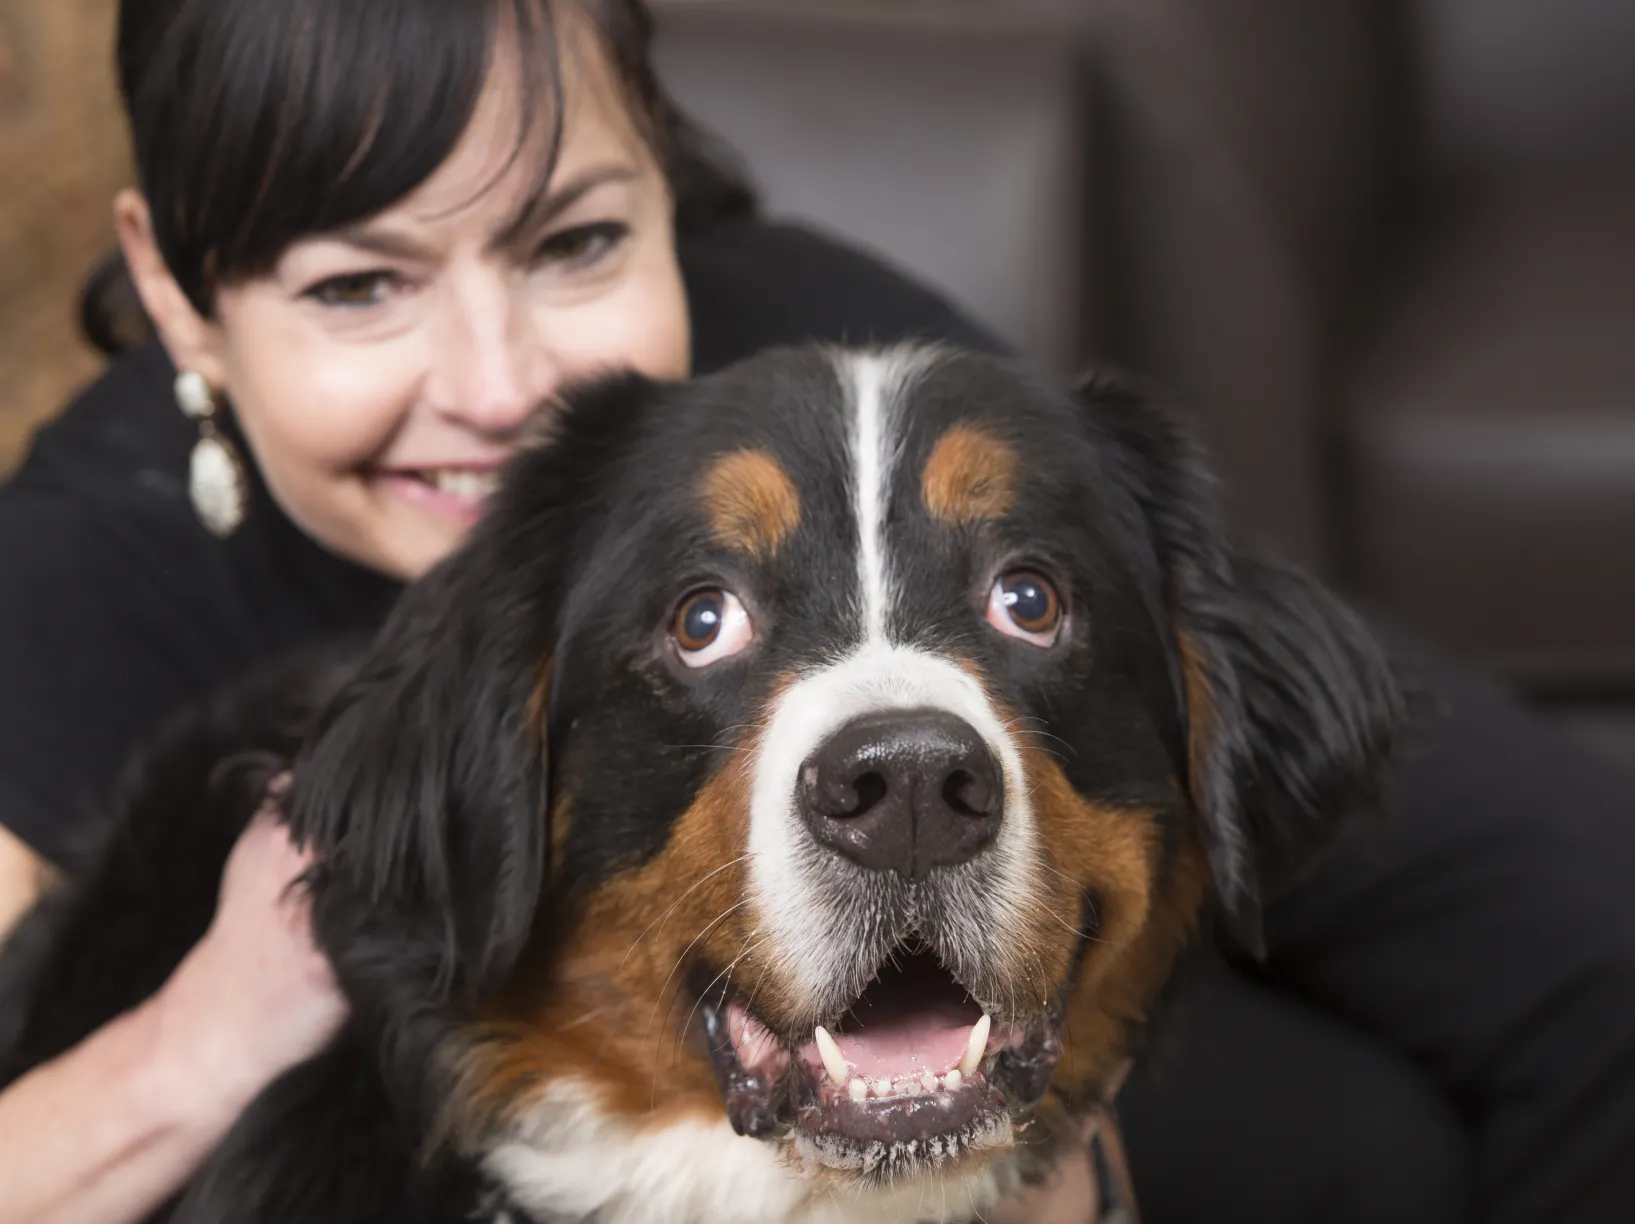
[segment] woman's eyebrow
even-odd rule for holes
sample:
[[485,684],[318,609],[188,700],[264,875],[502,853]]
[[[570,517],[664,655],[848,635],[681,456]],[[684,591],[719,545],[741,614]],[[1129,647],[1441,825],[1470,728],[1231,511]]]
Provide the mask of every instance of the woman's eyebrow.
[[[589,168],[556,187],[543,197],[530,198],[501,230],[492,243],[494,249],[506,249],[548,224],[592,191],[607,184],[633,181],[641,177],[638,168],[624,163],[608,163]],[[327,239],[385,258],[411,261],[430,259],[431,249],[411,235],[380,227],[378,223],[364,222],[355,225],[344,226],[326,235]]]
[[426,247],[408,235],[373,227],[366,223],[360,225],[343,227],[325,236],[329,240],[387,258],[407,260],[425,259],[429,251]]
[[515,217],[502,228],[495,240],[495,247],[509,247],[546,225],[568,210],[593,190],[611,183],[632,182],[641,176],[637,167],[621,162],[593,166],[552,188],[543,198],[533,198],[526,202]]

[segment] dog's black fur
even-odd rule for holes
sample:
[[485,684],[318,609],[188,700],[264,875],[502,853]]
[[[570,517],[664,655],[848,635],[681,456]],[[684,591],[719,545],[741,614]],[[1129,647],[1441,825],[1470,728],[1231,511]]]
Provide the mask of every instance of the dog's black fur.
[[[501,987],[528,946],[558,938],[574,912],[546,887],[547,878],[603,881],[655,855],[667,832],[647,803],[655,791],[697,791],[711,759],[622,760],[624,773],[590,772],[596,820],[576,814],[554,863],[545,814],[562,770],[585,770],[580,741],[609,736],[654,743],[636,697],[599,689],[619,625],[662,621],[664,606],[635,591],[631,607],[598,621],[592,593],[667,558],[646,556],[636,520],[668,513],[676,430],[657,419],[674,410],[670,392],[630,377],[582,392],[547,440],[516,460],[487,518],[466,546],[409,590],[372,646],[277,668],[178,724],[137,766],[116,801],[107,837],[25,920],[0,955],[0,1087],[67,1048],[156,990],[209,924],[226,855],[276,774],[294,764],[287,814],[295,834],[321,857],[312,879],[315,928],[355,1009],[348,1029],[327,1053],[289,1072],[262,1094],[163,1217],[176,1221],[452,1221],[499,1217],[503,1200],[464,1157],[441,1144],[450,1068],[469,1009]],[[1080,393],[1077,424],[1049,417],[1097,467],[1107,489],[1094,520],[1142,580],[1152,625],[1179,633],[1204,686],[1187,689],[1181,649],[1167,648],[1162,697],[1167,751],[1197,813],[1229,927],[1246,948],[1261,948],[1260,901],[1268,885],[1332,836],[1339,812],[1369,803],[1405,710],[1389,666],[1362,625],[1318,585],[1283,568],[1247,559],[1229,544],[1186,429],[1127,384],[1095,379]],[[691,396],[700,452],[744,431],[746,388],[770,395],[801,385],[789,366],[807,358],[776,354]],[[720,717],[669,703],[667,718],[705,744],[732,707],[719,696]],[[549,764],[535,724],[540,660],[557,657],[548,706]],[[1209,703],[1212,735],[1189,744],[1184,727],[1201,695]],[[821,464],[822,443],[795,437],[787,449]],[[805,429],[793,416],[767,428]],[[979,383],[1002,386],[984,364]]]

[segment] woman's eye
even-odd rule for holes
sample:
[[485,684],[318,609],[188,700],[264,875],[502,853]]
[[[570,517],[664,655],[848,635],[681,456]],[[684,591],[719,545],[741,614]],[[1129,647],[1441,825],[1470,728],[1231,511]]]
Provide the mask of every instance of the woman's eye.
[[741,652],[753,639],[753,627],[741,601],[728,590],[713,588],[695,592],[682,601],[672,618],[670,634],[683,663],[691,668],[703,667]]
[[332,277],[318,283],[307,290],[304,295],[326,306],[353,308],[376,305],[385,300],[394,285],[391,273],[372,271]]
[[546,238],[538,249],[537,258],[540,262],[578,266],[595,262],[608,253],[628,236],[629,226],[619,222],[597,222],[560,231]]
[[1052,646],[1058,637],[1063,617],[1062,602],[1054,586],[1038,572],[1023,569],[1009,572],[998,579],[991,590],[987,614],[987,621],[1003,633],[1043,647]]

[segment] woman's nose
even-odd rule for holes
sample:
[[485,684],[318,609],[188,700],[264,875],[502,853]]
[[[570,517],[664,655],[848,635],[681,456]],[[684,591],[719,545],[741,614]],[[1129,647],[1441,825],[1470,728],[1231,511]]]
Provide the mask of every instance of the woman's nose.
[[442,415],[462,422],[484,433],[502,435],[514,432],[555,387],[554,364],[526,309],[517,304],[503,282],[466,287],[451,303],[434,346],[436,353],[428,390],[434,406]]

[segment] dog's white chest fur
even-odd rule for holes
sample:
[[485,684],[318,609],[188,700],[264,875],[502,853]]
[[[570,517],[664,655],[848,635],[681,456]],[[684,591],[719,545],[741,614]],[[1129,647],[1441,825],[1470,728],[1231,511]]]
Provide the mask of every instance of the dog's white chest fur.
[[558,1081],[528,1119],[488,1150],[483,1164],[517,1206],[543,1220],[596,1218],[597,1224],[928,1224],[975,1219],[998,1199],[1008,1158],[1000,1157],[981,1172],[961,1178],[923,1180],[860,1192],[848,1190],[827,1179],[802,1177],[779,1146],[735,1134],[728,1122],[679,1121],[665,1127],[637,1131],[599,1111],[584,1086]]

